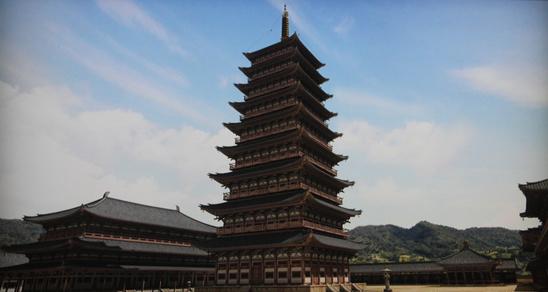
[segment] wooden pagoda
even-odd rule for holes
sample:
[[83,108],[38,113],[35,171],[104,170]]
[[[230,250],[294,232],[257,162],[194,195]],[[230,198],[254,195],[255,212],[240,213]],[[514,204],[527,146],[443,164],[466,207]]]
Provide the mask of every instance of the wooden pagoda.
[[519,187],[526,199],[526,210],[519,215],[523,218],[536,218],[540,221],[540,226],[519,232],[522,238],[522,249],[527,252],[534,252],[534,258],[527,264],[527,270],[530,271],[533,279],[533,285],[540,291],[548,291],[548,179],[535,182],[529,182],[525,184],[520,184]]
[[46,231],[37,242],[3,247],[6,252],[24,254],[30,259],[28,263],[0,269],[0,281],[7,292],[9,287],[17,291],[100,291],[153,290],[161,288],[175,289],[190,286],[208,285],[208,281],[214,282],[214,261],[207,252],[196,247],[195,242],[215,238],[215,227],[190,218],[179,211],[149,206],[112,198],[105,194],[101,199],[66,210],[24,218],[24,220],[42,225]]
[[341,135],[328,127],[327,121],[336,115],[324,107],[324,101],[332,97],[319,86],[327,80],[317,70],[324,65],[309,51],[296,34],[289,36],[288,14],[285,9],[282,20],[282,34],[281,41],[260,50],[244,54],[252,66],[239,69],[249,78],[246,84],[234,84],[245,96],[243,102],[230,102],[231,106],[241,114],[239,122],[223,124],[237,136],[234,146],[218,147],[218,150],[234,161],[230,166],[230,172],[210,174],[212,178],[229,190],[224,195],[222,203],[202,205],[201,208],[216,216],[224,225],[217,229],[218,238],[205,244],[205,248],[213,253],[217,260],[216,281],[217,286],[270,286],[279,289],[283,286],[306,286],[349,283],[349,260],[361,246],[348,240],[343,226],[351,217],[361,214],[360,210],[344,208],[339,193],[354,182],[338,179],[334,166],[348,157],[333,153],[330,142]]

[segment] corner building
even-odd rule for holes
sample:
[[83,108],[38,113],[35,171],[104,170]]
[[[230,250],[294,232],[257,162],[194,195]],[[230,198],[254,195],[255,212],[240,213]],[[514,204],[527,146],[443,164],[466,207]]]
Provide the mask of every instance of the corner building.
[[8,252],[26,255],[30,262],[19,265],[0,268],[0,290],[7,291],[118,291],[134,290],[179,289],[188,285],[197,286],[207,285],[214,281],[214,262],[207,252],[196,247],[197,242],[215,237],[215,227],[193,219],[180,212],[179,208],[173,210],[134,203],[110,197],[107,192],[102,198],[86,204],[52,213],[38,215],[24,218],[24,220],[42,225],[45,231],[37,242],[2,247]]
[[296,34],[288,35],[288,16],[285,10],[282,20],[282,37],[280,42],[251,53],[244,53],[252,66],[239,69],[249,78],[246,84],[234,84],[245,96],[243,101],[229,104],[241,114],[239,122],[223,124],[237,136],[234,146],[218,147],[218,150],[234,161],[230,166],[230,172],[210,174],[210,177],[229,190],[223,197],[225,202],[200,206],[224,223],[217,231],[217,238],[204,244],[204,248],[211,252],[217,260],[216,286],[245,286],[250,285],[254,287],[309,286],[332,284],[345,284],[349,282],[349,260],[361,246],[348,240],[343,226],[351,217],[359,215],[362,211],[341,207],[342,199],[338,194],[354,182],[337,178],[336,165],[348,157],[333,153],[330,142],[341,135],[331,130],[326,121],[337,115],[324,107],[324,101],[332,97],[319,86],[327,80],[317,70],[324,65],[309,51]]

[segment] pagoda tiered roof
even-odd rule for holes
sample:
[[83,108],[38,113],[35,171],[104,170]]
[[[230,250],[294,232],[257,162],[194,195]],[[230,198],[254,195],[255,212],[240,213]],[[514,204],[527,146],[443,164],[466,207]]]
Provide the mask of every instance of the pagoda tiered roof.
[[4,248],[7,252],[31,254],[53,252],[59,251],[64,253],[69,250],[76,249],[103,251],[143,253],[170,254],[200,256],[207,256],[207,252],[189,244],[188,245],[157,242],[141,242],[129,240],[117,239],[109,239],[95,238],[83,236],[73,238],[57,240],[33,242],[35,243],[22,244]]
[[292,78],[303,84],[307,90],[308,90],[312,93],[314,97],[321,101],[325,101],[333,96],[327,93],[304,71],[297,63],[295,66],[290,66],[285,69],[269,75],[268,78],[263,78],[251,80],[247,83],[236,83],[235,86],[243,93],[247,96],[247,99],[253,99],[270,92],[269,90],[262,93],[251,93],[252,90],[273,84],[273,83],[285,81]]
[[261,66],[253,66],[245,68],[239,67],[240,70],[245,73],[247,72],[248,80],[253,83],[257,82],[258,83],[265,79],[269,79],[275,76],[282,76],[295,71],[297,69],[305,72],[314,83],[319,85],[329,80],[323,76],[306,61],[298,57],[300,54],[297,49],[294,54],[288,59],[282,59],[280,64],[274,64],[268,63]]
[[326,183],[339,189],[345,188],[354,184],[354,182],[336,178],[329,174],[305,157],[300,158],[294,158],[271,162],[259,165],[235,170],[225,173],[221,173],[209,174],[209,176],[218,182],[226,186],[235,181],[250,179],[277,173],[285,173],[297,169],[303,169],[308,173],[320,177],[322,182]]
[[270,195],[266,195],[228,201],[216,204],[200,205],[201,208],[217,216],[239,212],[246,210],[250,210],[281,207],[308,204],[312,207],[320,208],[328,212],[336,213],[340,217],[342,213],[346,217],[356,216],[361,214],[360,210],[346,208],[332,204],[314,196],[309,192],[301,190],[296,190]]
[[[280,70],[283,66],[289,62],[298,63],[310,76],[316,82],[320,84],[329,80],[329,79],[321,75],[318,71],[303,55],[297,47],[292,48],[294,49],[288,51],[288,53],[279,55],[272,58],[267,61],[269,62],[264,62],[248,67],[238,67],[249,79],[256,79],[265,77],[272,72]],[[266,70],[269,72],[260,73]],[[279,66],[281,68],[275,68]],[[260,75],[256,74],[261,73]]]
[[540,181],[534,182],[528,182],[525,184],[519,184],[519,188],[522,192],[526,198],[526,210],[520,214],[521,217],[538,218],[542,220],[546,217],[546,215],[548,208],[548,178]]
[[282,109],[270,112],[260,116],[249,118],[247,118],[240,122],[230,123],[223,123],[224,126],[235,134],[239,135],[243,129],[256,125],[260,125],[263,124],[286,117],[300,116],[304,120],[308,121],[315,126],[314,129],[323,134],[325,138],[330,141],[343,135],[333,131],[320,119],[304,106],[298,103]]
[[145,205],[113,198],[104,195],[101,199],[79,206],[57,212],[43,214],[39,214],[35,216],[25,216],[24,220],[40,224],[45,224],[48,222],[62,220],[66,218],[84,213],[102,218],[125,222],[143,224],[206,233],[215,233],[216,227],[203,223],[184,214],[177,210],[163,208]]
[[269,136],[243,142],[236,145],[228,146],[220,146],[216,149],[230,158],[235,158],[236,156],[254,149],[267,147],[288,141],[295,141],[300,139],[308,145],[315,146],[315,149],[319,150],[322,156],[335,164],[348,158],[348,156],[336,154],[329,149],[331,148],[322,143],[318,143],[317,139],[313,137],[304,129],[295,129],[283,132]]
[[228,102],[231,106],[244,115],[246,110],[271,99],[274,97],[285,96],[298,96],[306,105],[311,107],[323,120],[326,120],[337,115],[337,114],[326,109],[322,102],[313,96],[311,92],[304,87],[302,83],[296,82],[290,86],[284,88],[283,90],[263,95],[241,102]]
[[295,33],[286,39],[269,46],[253,52],[249,52],[243,53],[245,57],[253,63],[257,63],[256,61],[257,59],[266,55],[281,51],[285,48],[290,47],[297,47],[302,53],[314,68],[317,69],[325,65],[318,60],[299,39],[298,35]]
[[326,247],[343,250],[356,251],[363,248],[363,245],[349,241],[345,239],[323,235],[309,231],[301,230],[291,230],[289,231],[284,231],[264,233],[240,235],[228,236],[219,237],[202,243],[202,247],[208,250],[217,251],[241,249],[262,248],[267,247],[271,248],[290,247],[309,245],[321,247]]

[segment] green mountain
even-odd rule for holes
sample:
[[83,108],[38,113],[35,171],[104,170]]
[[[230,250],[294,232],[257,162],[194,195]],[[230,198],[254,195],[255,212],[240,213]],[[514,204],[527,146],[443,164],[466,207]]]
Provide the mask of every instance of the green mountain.
[[35,242],[44,231],[40,225],[16,219],[0,219],[0,267],[1,267],[19,264],[27,262],[27,258],[23,255],[21,255],[6,253],[1,249],[2,246],[16,244]]
[[463,241],[467,241],[471,248],[494,257],[505,258],[515,256],[520,257],[521,238],[518,231],[497,227],[470,228],[461,230],[446,226],[433,224],[426,221],[422,221],[408,229],[392,225],[368,226],[361,226],[351,229],[349,239],[364,244],[365,248],[358,253],[355,262],[370,262],[399,261],[401,256],[411,261],[430,260],[442,258],[456,252],[462,247]]
[[[408,229],[392,225],[372,226],[374,225],[356,227],[350,231],[350,239],[364,244],[365,248],[359,252],[353,262],[369,262],[398,261],[401,255],[412,261],[437,259],[451,254],[459,250],[465,239],[473,249],[495,257],[509,257],[516,256],[521,259],[525,257],[520,253],[521,240],[518,231],[510,230],[503,228],[470,228],[462,230],[423,221]],[[37,240],[44,231],[40,225],[15,219],[11,220],[0,219],[0,246],[33,242]],[[0,267],[9,265],[18,264],[26,262],[26,256],[4,253],[0,248]]]

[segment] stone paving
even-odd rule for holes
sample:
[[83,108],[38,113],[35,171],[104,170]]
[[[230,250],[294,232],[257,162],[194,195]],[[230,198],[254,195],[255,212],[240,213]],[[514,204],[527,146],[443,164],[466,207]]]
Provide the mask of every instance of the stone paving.
[[[395,285],[391,287],[393,292],[513,292],[517,285],[493,286],[460,286],[456,287],[450,286],[435,286],[437,285],[411,286]],[[369,286],[368,284],[366,292],[382,292],[385,286]]]

